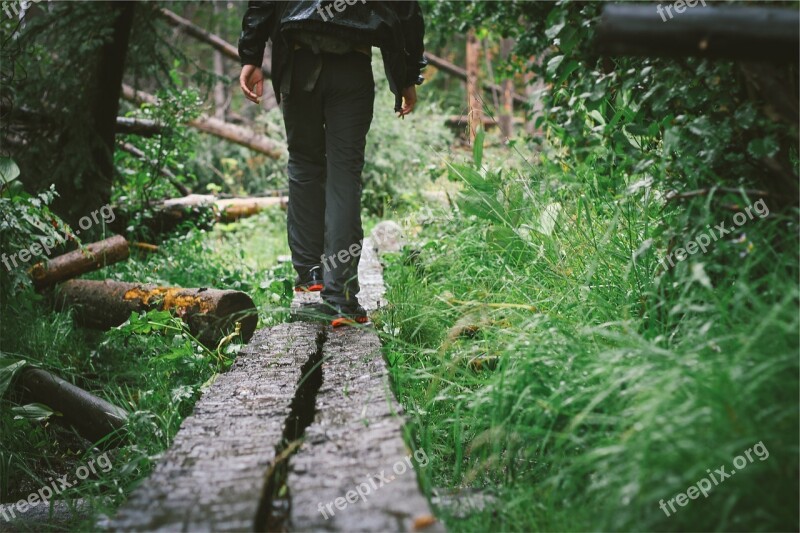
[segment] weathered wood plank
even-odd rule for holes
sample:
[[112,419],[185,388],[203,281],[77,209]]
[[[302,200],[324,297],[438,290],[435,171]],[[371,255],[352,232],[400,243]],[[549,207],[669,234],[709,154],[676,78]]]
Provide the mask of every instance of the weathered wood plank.
[[199,400],[192,415],[185,419],[171,447],[164,455],[149,478],[133,492],[106,528],[122,531],[252,531],[266,472],[275,456],[276,445],[280,442],[303,366],[317,351],[321,326],[304,323],[291,323],[257,331],[250,344],[241,351],[230,370],[218,378]]

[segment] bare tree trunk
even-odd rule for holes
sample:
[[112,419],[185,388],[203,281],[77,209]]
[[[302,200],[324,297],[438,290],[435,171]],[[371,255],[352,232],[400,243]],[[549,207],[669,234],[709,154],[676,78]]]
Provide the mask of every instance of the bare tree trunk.
[[[546,88],[544,81],[542,78],[536,76],[533,72],[529,72],[526,76],[526,94],[529,100],[533,102],[531,107],[530,118],[526,125],[526,130],[529,135],[542,135],[544,131],[536,128],[536,121],[544,112],[544,105],[542,99],[543,94]],[[540,64],[542,59],[533,57],[529,60],[531,64]]]
[[[226,76],[223,61],[223,55],[219,50],[215,49],[213,53],[213,66],[214,72],[217,77],[214,88],[215,117],[224,120],[226,115],[227,107],[226,84],[220,80]],[[214,0],[213,5],[213,10],[215,18],[216,23],[222,11],[220,0]]]
[[[502,112],[499,118],[499,123],[503,136],[507,139],[511,138],[513,134],[513,121],[512,117],[513,109],[513,80],[509,77],[501,83],[502,91]],[[515,42],[512,38],[503,38],[501,44],[501,56],[504,61],[508,61]]]
[[114,172],[113,154],[115,147],[115,136],[120,94],[130,35],[137,2],[92,2],[98,13],[107,12],[114,16],[110,31],[111,37],[100,47],[92,79],[86,81],[86,127],[93,135],[95,141],[89,154],[92,162],[77,180],[72,177],[64,183],[55,183],[60,195],[54,202],[54,209],[69,223],[74,225],[82,215],[110,203]]
[[482,98],[480,92],[479,67],[479,61],[480,43],[477,37],[474,29],[470,29],[467,34],[466,57],[467,85],[467,99],[470,133],[470,142],[474,141],[477,131],[482,128],[483,120],[483,107]]

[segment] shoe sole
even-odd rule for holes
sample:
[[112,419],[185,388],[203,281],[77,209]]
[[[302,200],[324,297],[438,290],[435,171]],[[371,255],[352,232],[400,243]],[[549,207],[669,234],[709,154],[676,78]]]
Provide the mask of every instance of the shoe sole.
[[369,321],[369,317],[363,316],[365,317],[358,317],[354,318],[342,317],[336,318],[331,321],[331,327],[336,328],[349,325],[364,324]]
[[322,284],[314,284],[316,285],[312,285],[305,287],[301,286],[295,287],[294,291],[297,292],[318,292],[322,291],[324,287],[323,286]]

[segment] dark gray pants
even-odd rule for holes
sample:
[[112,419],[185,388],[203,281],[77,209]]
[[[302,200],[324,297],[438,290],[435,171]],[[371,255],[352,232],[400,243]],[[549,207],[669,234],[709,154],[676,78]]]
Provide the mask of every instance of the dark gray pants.
[[322,266],[324,282],[323,299],[334,303],[355,303],[359,287],[357,273],[363,235],[360,213],[365,143],[372,119],[375,90],[370,57],[357,52],[342,55],[328,54],[315,55],[307,49],[295,50],[292,58],[290,89],[281,95],[289,152],[289,199],[287,225],[289,242],[294,268],[302,277],[313,267]]

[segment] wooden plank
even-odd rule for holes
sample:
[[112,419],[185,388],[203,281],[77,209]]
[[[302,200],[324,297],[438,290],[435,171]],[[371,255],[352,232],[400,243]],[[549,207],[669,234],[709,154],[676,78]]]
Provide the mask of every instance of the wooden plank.
[[197,402],[193,414],[184,420],[169,450],[162,456],[151,475],[131,494],[111,521],[97,525],[102,529],[119,531],[253,531],[266,473],[275,458],[276,447],[282,441],[286,420],[290,417],[297,384],[302,378],[302,368],[318,351],[319,326],[305,323],[293,323],[260,330],[240,353],[231,369],[218,377]]

